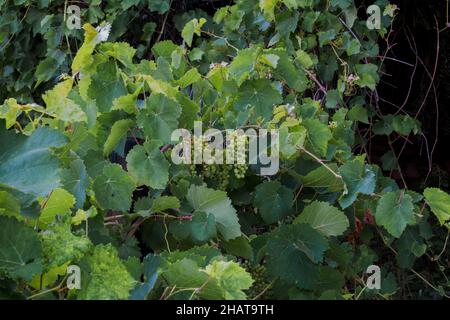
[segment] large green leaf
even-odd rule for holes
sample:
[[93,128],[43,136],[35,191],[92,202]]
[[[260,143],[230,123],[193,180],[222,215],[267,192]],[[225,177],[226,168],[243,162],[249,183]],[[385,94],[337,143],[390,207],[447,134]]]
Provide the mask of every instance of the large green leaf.
[[60,188],[56,188],[58,189],[53,190],[49,197],[45,201],[42,206],[42,210],[39,219],[39,227],[43,228],[52,223],[55,219],[57,215],[70,215],[71,209],[75,203],[75,197],[65,190]]
[[286,51],[279,49],[271,51],[279,57],[278,63],[276,69],[274,70],[274,74],[277,79],[281,81],[286,81],[287,85],[291,88],[299,92],[304,92],[308,87],[308,79],[303,69],[297,68],[290,58],[288,53]]
[[277,181],[269,181],[261,184],[256,187],[254,200],[253,203],[258,209],[264,221],[269,224],[278,222],[288,215],[292,212],[293,196],[292,190],[282,185]]
[[73,60],[71,68],[73,73],[74,74],[88,67],[92,62],[92,54],[95,48],[96,44],[95,40],[99,32],[90,24],[86,24],[82,27],[85,31],[85,37],[84,41],[82,45],[79,49]]
[[200,36],[201,32],[201,27],[206,23],[206,19],[202,18],[199,19],[201,20],[195,19],[193,19],[186,24],[183,29],[181,34],[184,40],[189,47],[192,45],[193,35],[195,34],[199,36]]
[[105,245],[97,245],[92,252],[86,259],[86,266],[82,271],[82,282],[83,284],[78,295],[78,299],[89,300],[121,300],[128,299],[130,291],[132,290],[136,282],[130,274],[118,256],[117,250],[110,244]]
[[122,211],[127,211],[131,206],[132,194],[135,188],[135,183],[123,169],[118,164],[108,164],[103,169],[102,174],[97,177],[94,182],[93,189],[97,200],[101,208]]
[[395,237],[399,238],[408,224],[412,224],[414,221],[414,208],[411,196],[402,191],[397,191],[393,192],[390,192],[386,194],[379,200],[375,215],[377,224],[385,227],[388,232]]
[[201,75],[196,68],[192,68],[183,75],[177,82],[180,86],[182,88],[184,88],[200,80],[201,79]]
[[70,163],[68,168],[63,170],[61,180],[63,188],[69,192],[76,197],[76,208],[82,208],[85,202],[86,198],[86,191],[89,186],[89,179],[83,160],[77,159]]
[[236,211],[233,207],[230,200],[227,196],[226,192],[212,189],[202,186],[191,185],[189,189],[186,197],[191,206],[193,207],[196,212],[203,212],[214,215],[218,230],[225,240],[230,240],[239,237],[241,234],[240,226]]
[[183,258],[170,264],[163,274],[164,279],[171,285],[180,288],[203,288],[199,293],[200,297],[207,299],[223,299],[221,290],[216,281],[211,281],[206,273],[200,269],[198,263],[191,258]]
[[259,48],[255,47],[240,50],[236,56],[233,60],[229,67],[229,73],[230,77],[236,81],[239,86],[249,77],[251,73],[254,69],[256,65],[259,52]]
[[99,46],[99,50],[103,53],[112,57],[119,61],[125,66],[129,68],[133,68],[133,64],[132,61],[135,54],[136,50],[127,43],[125,42],[106,42],[108,43],[103,43]]
[[30,280],[34,274],[38,273],[42,270],[40,264],[37,260],[41,255],[41,244],[35,231],[31,228],[11,217],[4,217],[0,216],[0,271],[6,271],[11,277],[24,278]]
[[296,131],[289,132],[289,127],[284,127],[279,130],[280,151],[281,155],[288,159],[293,158],[299,152],[299,148],[304,146],[305,141],[306,137],[306,129],[303,127],[301,127]]
[[181,108],[175,100],[169,98],[162,94],[158,93],[159,94],[153,94],[147,99],[145,108],[141,110],[137,118],[137,122],[140,127],[143,128],[144,132],[148,138],[153,139],[160,140],[165,143],[170,142],[172,132],[178,128],[178,119],[181,114]]
[[264,14],[264,18],[268,21],[272,21],[275,19],[275,15],[274,12],[276,5],[281,1],[279,0],[260,0],[259,3],[259,5]]
[[209,214],[202,212],[196,212],[194,215],[190,224],[191,238],[197,243],[203,243],[215,238],[217,235],[217,231],[215,217],[213,214]]
[[9,216],[13,216],[19,219],[20,215],[20,204],[18,200],[10,193],[6,191],[1,191],[0,189],[0,215]]
[[305,207],[302,213],[296,218],[294,223],[305,223],[311,225],[315,229],[321,232],[327,236],[337,236],[341,235],[348,229],[349,225],[348,219],[343,212],[325,202],[316,201]]
[[143,145],[137,145],[131,150],[126,159],[128,164],[128,169],[130,173],[138,182],[138,184],[150,186],[151,188],[158,189],[163,189],[165,188],[169,178],[169,164],[164,155],[160,150],[161,143],[156,140],[146,141]]
[[72,89],[73,79],[69,79],[62,82],[57,85],[52,89],[46,92],[42,97],[46,105],[46,110],[52,114],[53,114],[59,119],[69,122],[87,122],[87,117],[86,113],[82,110],[81,106],[74,101],[68,98],[68,96]]
[[111,128],[111,131],[104,145],[103,153],[105,157],[109,155],[114,149],[119,142],[119,141],[125,137],[126,137],[127,133],[134,123],[134,121],[130,119],[123,119],[116,122],[115,122]]
[[443,191],[439,189],[435,188],[428,188],[424,190],[424,194],[426,201],[430,207],[432,212],[436,215],[441,225],[445,224],[450,218],[450,195]]
[[61,266],[68,262],[76,262],[82,258],[91,248],[91,242],[87,237],[74,235],[71,231],[70,223],[58,223],[53,225],[47,230],[41,234],[43,255],[45,261],[48,266],[53,267]]
[[153,1],[148,1],[148,6],[151,11],[155,11],[161,14],[166,13],[168,10],[169,12],[171,1],[169,0],[151,0]]
[[63,134],[55,130],[44,128],[39,128],[29,137],[18,135],[0,128],[0,145],[2,146],[0,150],[0,184],[4,184],[16,189],[24,193],[28,193],[37,196],[45,196],[52,190],[59,185],[60,178],[59,161],[52,153],[51,147],[60,147],[65,144],[66,140]]
[[267,79],[260,79],[256,80],[251,80],[247,81],[240,87],[237,100],[234,104],[239,111],[248,109],[250,107],[255,107],[256,115],[267,119],[271,118],[273,106],[282,103],[282,97],[279,91],[272,87],[271,81]]
[[242,291],[250,288],[253,282],[251,276],[237,263],[233,261],[221,261],[215,260],[204,269],[204,272],[217,281],[218,285],[220,286],[223,291],[223,295],[224,299],[229,300],[246,300],[246,294]]
[[88,94],[91,99],[95,100],[99,111],[102,112],[107,112],[112,109],[114,100],[128,93],[122,79],[119,74],[116,64],[112,61],[108,61],[97,66],[98,72],[93,75],[88,90]]
[[307,139],[315,151],[321,156],[325,156],[328,148],[328,144],[332,137],[332,133],[326,124],[324,124],[317,119],[306,119],[302,124],[306,127],[307,131]]
[[[337,192],[342,190],[343,186],[342,179],[340,179],[328,169],[323,166],[321,166],[309,172],[304,176],[300,176],[301,181],[305,187],[318,188],[325,188],[331,192]],[[338,166],[333,163],[329,164],[328,163],[328,167],[335,172],[339,171],[338,170]]]
[[339,200],[340,205],[344,209],[348,207],[356,200],[359,193],[367,195],[371,195],[375,191],[376,183],[376,175],[374,171],[370,166],[365,164],[362,158],[358,158],[353,160],[346,163],[339,168],[339,173],[340,173],[345,184],[345,189],[343,194]]
[[368,63],[369,64],[359,64],[355,67],[357,75],[359,76],[359,79],[354,82],[359,85],[361,87],[367,87],[372,90],[375,90],[377,82],[379,81],[378,68],[376,65]]
[[154,200],[152,204],[151,211],[154,212],[159,213],[168,209],[172,209],[179,208],[180,204],[179,200],[175,197],[171,196],[162,196],[155,199]]
[[325,237],[319,232],[313,229],[310,225],[304,224],[296,224],[294,225],[282,225],[271,234],[267,245],[268,258],[267,263],[267,271],[274,277],[279,277],[284,280],[297,285],[305,289],[314,289],[318,278],[318,269],[316,263],[322,262],[324,253],[328,247],[328,243]]
[[[220,299],[233,300],[238,299],[242,300],[246,298],[246,294],[242,291],[249,288],[253,282],[251,276],[241,267],[236,262],[215,260],[213,261],[204,268],[200,268],[198,261],[194,257],[190,256],[190,258],[182,258],[170,264],[163,274],[164,279],[168,281],[170,285],[175,285],[176,287],[185,289],[194,288],[199,288],[197,292],[200,298],[214,300]],[[188,297],[196,293],[190,289]]]

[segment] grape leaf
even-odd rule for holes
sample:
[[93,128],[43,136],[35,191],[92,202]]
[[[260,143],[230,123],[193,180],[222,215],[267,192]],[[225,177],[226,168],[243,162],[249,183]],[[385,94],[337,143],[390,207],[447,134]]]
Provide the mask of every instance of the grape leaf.
[[13,195],[6,191],[1,191],[0,189],[0,215],[6,216],[10,216],[15,217],[19,220],[20,220],[20,203]]
[[170,196],[162,196],[155,199],[152,204],[151,211],[154,212],[160,212],[164,211],[168,209],[175,209],[180,207],[180,203],[178,199],[176,197]]
[[86,199],[86,191],[89,186],[89,179],[83,160],[77,159],[72,161],[67,169],[63,169],[61,177],[62,187],[76,197],[76,203],[75,208],[79,209],[83,207]]
[[99,32],[90,24],[86,24],[82,27],[85,31],[85,38],[83,43],[74,58],[71,66],[73,74],[82,70],[88,66],[92,63],[92,58],[91,56],[95,48],[96,44],[94,40]]
[[289,132],[289,129],[286,127],[284,127],[279,130],[280,138],[280,151],[283,156],[289,159],[298,153],[300,147],[303,147],[304,143],[306,139],[306,129],[303,127],[299,127],[298,131]]
[[181,34],[183,39],[190,48],[192,45],[193,35],[195,34],[200,37],[201,31],[201,27],[206,23],[206,19],[202,18],[201,17],[199,21],[198,19],[193,19],[186,24],[183,29]]
[[107,61],[97,66],[97,70],[101,70],[102,72],[94,73],[88,91],[88,96],[95,101],[99,111],[102,112],[107,112],[111,110],[114,100],[128,93],[122,80],[118,73],[116,65],[113,61]]
[[148,1],[148,5],[150,10],[153,11],[155,11],[161,14],[163,14],[169,11],[171,2],[168,0],[151,0],[153,1]]
[[348,229],[349,225],[348,219],[343,212],[325,202],[316,201],[305,207],[305,208],[301,214],[295,219],[294,223],[305,223],[311,225],[315,229],[327,236],[337,236],[341,235]]
[[111,131],[104,145],[103,154],[105,157],[109,155],[114,149],[121,139],[125,137],[129,129],[134,125],[134,121],[130,119],[123,119],[115,122],[112,127]]
[[53,225],[47,230],[41,234],[43,257],[47,265],[51,267],[56,267],[64,264],[68,262],[75,262],[81,259],[91,248],[91,242],[87,237],[81,236],[75,236],[71,231],[70,223],[58,223]]
[[55,130],[47,128],[39,128],[29,137],[18,135],[0,128],[0,143],[2,147],[0,150],[0,184],[5,184],[22,192],[32,194],[36,196],[45,196],[56,187],[58,187],[60,178],[59,161],[52,153],[51,148],[64,146],[66,139],[63,134]]
[[178,85],[182,88],[184,88],[200,80],[201,79],[201,75],[196,68],[193,68],[188,71],[178,80],[177,81]]
[[273,277],[278,277],[289,282],[294,283],[305,289],[313,289],[317,282],[319,274],[316,264],[322,261],[324,253],[328,247],[328,243],[326,239],[322,234],[306,224],[296,224],[294,225],[282,225],[271,233],[267,245],[267,271]]
[[439,189],[435,188],[428,188],[424,190],[424,195],[427,203],[430,207],[432,212],[436,215],[441,225],[444,225],[450,218],[450,195],[443,191]]
[[344,209],[350,206],[356,199],[358,194],[360,193],[368,195],[372,194],[375,190],[376,184],[376,175],[369,165],[364,164],[363,160],[359,158],[353,160],[346,163],[339,168],[339,173],[340,173],[345,184],[345,190],[343,194],[339,200],[340,206]]
[[196,212],[193,216],[192,220],[190,223],[191,235],[195,243],[204,243],[209,240],[214,239],[217,235],[215,216],[212,214],[207,214],[204,212]]
[[239,86],[248,78],[255,67],[257,62],[257,58],[260,51],[258,47],[253,47],[241,50],[240,50],[229,66],[229,76],[236,81]]
[[48,225],[54,221],[57,215],[70,215],[71,209],[75,205],[75,200],[74,196],[65,190],[60,188],[55,188],[51,193],[49,197],[44,202],[42,206],[42,210],[39,219],[39,227],[44,228]]
[[225,240],[230,240],[239,237],[241,234],[240,226],[236,211],[233,207],[230,200],[225,192],[212,189],[202,186],[191,185],[188,191],[186,198],[195,211],[214,215],[218,230]]
[[272,110],[273,106],[282,103],[282,97],[279,91],[272,87],[270,80],[266,79],[258,79],[244,82],[242,86],[240,87],[237,100],[235,103],[236,108],[240,111],[248,109],[249,105],[255,107],[256,115],[268,119],[272,116]]
[[359,85],[361,87],[367,87],[372,90],[375,90],[376,85],[379,81],[378,68],[376,65],[368,63],[369,64],[357,64],[356,67],[356,72],[359,77],[360,78],[354,82]]
[[6,123],[6,129],[9,129],[16,124],[16,121],[22,112],[21,110],[21,106],[17,103],[17,100],[13,98],[8,98],[10,99],[5,100],[3,104],[1,105],[0,106],[0,119],[5,119]]
[[278,222],[292,212],[293,194],[292,190],[282,185],[277,181],[269,181],[261,184],[256,187],[254,200],[253,203],[258,209],[264,221],[269,224]]
[[269,22],[274,20],[275,19],[274,10],[276,6],[280,1],[281,0],[260,0],[259,3],[259,5],[264,14],[264,18]]
[[92,252],[86,259],[87,266],[82,270],[85,277],[80,291],[77,296],[78,299],[87,300],[124,300],[129,298],[130,292],[137,283],[130,274],[123,263],[119,258],[116,249],[110,244],[106,245],[97,245]]
[[125,66],[133,70],[133,57],[136,53],[136,49],[135,49],[125,42],[116,42],[112,43],[108,42],[106,43],[102,43],[99,47],[100,52],[101,52],[118,60]]
[[[342,180],[337,177],[331,172],[326,168],[321,166],[309,172],[304,176],[300,176],[301,181],[305,187],[318,188],[325,188],[331,192],[337,192],[343,190],[343,185]],[[332,162],[331,164],[327,164],[329,168],[331,168],[334,172],[338,172],[338,166]]]
[[72,79],[68,79],[58,84],[52,89],[46,92],[42,97],[46,105],[46,110],[54,115],[63,121],[72,122],[87,122],[87,117],[85,113],[80,106],[74,101],[68,98],[69,93],[72,89],[73,81]]
[[221,261],[215,260],[204,269],[204,272],[217,281],[220,288],[222,288],[223,292],[222,294],[224,299],[229,300],[242,300],[246,299],[246,294],[242,291],[250,288],[253,282],[253,280],[249,274],[240,266],[236,262],[230,261]]
[[156,189],[165,189],[169,176],[169,164],[164,155],[160,150],[161,142],[156,140],[150,140],[141,145],[137,145],[131,150],[126,159],[128,166],[129,173],[131,174],[140,185],[146,185]]
[[414,208],[411,196],[403,192],[405,191],[396,191],[394,192],[390,192],[384,195],[378,202],[375,216],[377,224],[385,227],[388,232],[395,237],[399,238],[408,224],[412,224],[414,221]]
[[317,119],[306,119],[302,124],[307,130],[307,139],[315,151],[319,153],[320,156],[325,156],[327,152],[328,144],[332,137],[332,134],[328,126],[324,124]]
[[296,66],[286,51],[279,49],[270,51],[276,54],[279,58],[276,69],[274,70],[274,74],[275,78],[281,81],[285,81],[289,87],[299,92],[304,92],[308,87],[308,79],[303,69],[296,67]]
[[31,228],[11,217],[6,217],[0,216],[0,270],[5,271],[14,278],[22,278],[30,280],[34,274],[38,273],[42,270],[40,264],[37,260],[40,258],[42,250],[40,241],[39,241],[37,233]]
[[158,267],[160,266],[161,260],[160,256],[152,254],[148,254],[144,259],[143,263],[144,265],[144,282],[137,285],[133,290],[130,295],[130,300],[144,300],[153,288],[158,278]]
[[138,125],[143,129],[146,136],[152,139],[160,140],[163,142],[170,142],[172,132],[177,129],[178,123],[178,119],[181,114],[181,108],[177,102],[161,94],[154,94],[149,98],[147,99],[146,106],[143,110],[141,110],[137,118]]
[[101,208],[122,211],[127,211],[130,207],[132,194],[135,188],[135,183],[119,165],[115,164],[109,164],[103,167],[102,174],[96,177],[93,186],[96,198]]

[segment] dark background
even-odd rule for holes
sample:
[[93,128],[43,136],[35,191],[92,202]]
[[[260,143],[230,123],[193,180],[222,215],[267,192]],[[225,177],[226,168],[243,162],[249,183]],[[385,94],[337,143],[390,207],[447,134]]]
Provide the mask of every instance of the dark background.
[[[450,79],[449,75],[450,69],[449,61],[450,55],[450,28],[445,29],[448,23],[447,0],[393,0],[400,7],[400,11],[394,24],[390,44],[394,46],[387,56],[415,65],[411,66],[394,61],[386,60],[385,65],[384,75],[378,89],[381,98],[380,107],[385,113],[395,113],[400,106],[404,105],[402,110],[417,118],[422,124],[423,135],[418,137],[410,137],[399,160],[408,187],[423,188],[425,184],[429,186],[437,186],[449,190],[450,157],[450,130],[449,126],[450,116]],[[376,148],[373,158],[377,161],[377,156],[389,150],[385,139],[378,139],[374,141]],[[398,156],[404,144],[405,140],[400,140],[393,145]],[[392,175],[398,179],[398,172]],[[436,23],[440,31],[438,33]]]

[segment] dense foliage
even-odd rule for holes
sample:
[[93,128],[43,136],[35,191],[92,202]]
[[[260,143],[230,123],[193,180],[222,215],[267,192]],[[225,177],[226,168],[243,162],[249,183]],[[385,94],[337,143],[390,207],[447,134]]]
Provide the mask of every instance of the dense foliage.
[[[219,8],[212,17],[199,9],[175,16],[179,30],[178,43],[169,40],[157,41],[145,57],[142,42],[136,51],[129,43],[114,40],[125,31],[115,24],[84,25],[84,40],[73,59],[58,51],[61,44],[49,42],[52,37],[81,36],[80,30],[65,33],[61,15],[40,19],[36,15],[39,9],[64,1],[37,1],[37,8],[26,1],[1,1],[2,17],[12,10],[32,10],[16,28],[28,28],[48,40],[45,50],[27,47],[30,38],[21,38],[25,46],[13,46],[32,58],[3,51],[1,86],[9,96],[0,108],[0,298],[118,299],[379,299],[448,297],[449,285],[447,278],[450,195],[432,187],[420,192],[401,189],[393,179],[384,176],[382,168],[367,162],[365,147],[369,135],[389,135],[406,138],[421,131],[420,123],[405,113],[383,115],[373,105],[382,67],[379,42],[389,35],[396,8],[386,0],[376,1],[383,13],[381,30],[367,29],[365,10],[359,13],[352,0],[238,0],[232,5]],[[278,129],[280,133],[280,172],[274,176],[260,176],[258,165],[174,165],[171,160],[171,132],[178,128],[193,129],[194,121],[202,121],[204,128],[231,129],[237,128]],[[126,20],[148,3],[139,1],[109,1],[105,10],[126,29]],[[366,270],[371,264],[381,267],[381,290],[365,288]],[[66,288],[67,266],[78,265],[81,269],[81,290]],[[30,74],[9,72],[9,66],[40,60],[37,69],[28,68]],[[89,22],[101,22],[105,13],[89,5]],[[36,98],[29,88],[47,85],[50,78],[58,82]],[[150,1],[160,13],[168,12],[167,1]],[[0,28],[17,25],[2,19]],[[155,31],[155,24],[143,26]],[[392,166],[395,159],[384,159]]]

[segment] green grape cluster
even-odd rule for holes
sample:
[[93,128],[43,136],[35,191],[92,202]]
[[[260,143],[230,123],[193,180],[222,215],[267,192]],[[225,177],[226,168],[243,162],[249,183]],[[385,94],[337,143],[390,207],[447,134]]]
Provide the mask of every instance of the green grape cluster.
[[[229,184],[230,174],[230,166],[225,164],[205,164],[201,165],[191,164],[189,168],[191,175],[196,176],[200,176],[206,179],[210,179],[216,183],[219,190],[226,190]],[[206,150],[211,147],[206,138],[200,137],[202,144],[192,145],[192,149],[194,152],[192,156],[192,160],[194,160],[194,154],[196,150],[199,153],[203,152],[203,150]]]
[[229,171],[229,166],[225,165],[218,165],[214,164],[212,165],[204,165],[201,167],[201,171],[200,175],[204,178],[209,179],[216,182],[217,184],[217,188],[220,190],[226,190],[229,184],[229,180],[230,176]]
[[205,165],[204,167],[203,165],[202,175],[206,178],[211,178],[215,177],[216,174],[218,170],[218,166],[216,165]]
[[229,169],[227,165],[222,165],[221,164],[220,169],[217,174],[218,180],[218,188],[221,190],[226,190],[227,186],[228,188],[229,180]]
[[266,267],[263,265],[252,266],[248,260],[244,261],[241,266],[246,269],[246,271],[250,273],[254,281],[252,286],[247,292],[249,297],[253,298],[257,297],[258,300],[270,299],[272,292],[270,286],[270,282],[267,277]]
[[193,176],[196,176],[197,174],[197,169],[195,164],[191,164],[189,167],[190,174]]
[[233,149],[236,157],[236,164],[233,165],[233,170],[234,174],[237,179],[242,179],[244,178],[248,168],[248,165],[244,164],[246,163],[246,156],[245,152],[248,148],[248,141],[247,137],[244,136],[245,142],[244,148],[238,148],[237,138],[238,139],[243,137],[239,137],[236,131],[233,131],[230,136],[229,139],[230,143],[229,147]]
[[247,171],[247,165],[239,164],[238,164],[234,166],[234,175],[235,175],[237,179],[241,179],[245,178],[245,174]]
[[[241,138],[235,130],[228,137],[229,145],[227,146],[234,151],[235,159],[234,157],[236,163],[231,165],[225,164],[206,164],[200,165],[190,164],[189,169],[192,176],[199,176],[214,181],[218,189],[222,190],[226,190],[229,185],[230,179],[231,178],[230,174],[234,174],[235,179],[244,179],[249,166],[246,163],[246,151],[248,147],[248,138],[244,136],[245,148],[238,148],[238,139]],[[193,152],[192,156],[192,160],[195,160],[195,153],[201,153],[206,150],[211,152],[208,153],[214,156],[212,152],[211,147],[207,138],[201,136],[196,139],[201,139],[201,143],[192,144],[192,148]]]
[[216,182],[217,184],[217,188],[220,190],[226,190],[229,184],[229,177],[230,179],[229,171],[230,171],[228,166],[226,165],[219,165],[213,164],[215,165],[204,165],[202,168],[202,176],[205,178],[210,179]]

